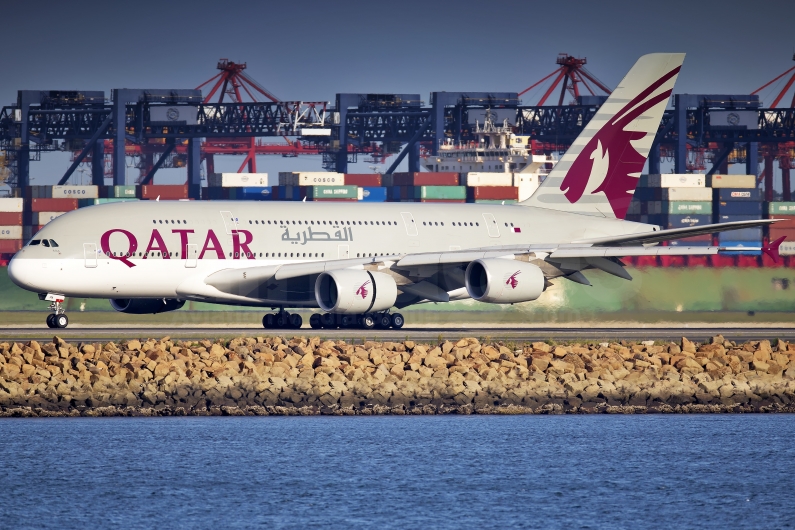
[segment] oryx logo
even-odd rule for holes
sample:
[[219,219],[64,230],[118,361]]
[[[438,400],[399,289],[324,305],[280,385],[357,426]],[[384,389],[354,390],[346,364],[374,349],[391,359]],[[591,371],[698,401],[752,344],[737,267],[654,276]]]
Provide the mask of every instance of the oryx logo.
[[368,294],[368,289],[367,291],[366,286],[372,282],[368,281],[367,281],[361,285],[357,290],[355,294],[361,296],[363,300],[364,299],[366,298]]
[[603,175],[602,183],[591,193],[604,192],[616,217],[620,219],[624,219],[638,181],[632,174],[642,172],[646,157],[637,152],[631,142],[643,139],[647,133],[642,131],[627,130],[628,126],[648,110],[665,101],[671,96],[672,88],[653,96],[655,91],[678,73],[681,67],[677,67],[657,80],[628,103],[598,130],[579,154],[568,171],[560,187],[570,203],[577,203],[582,197],[591,178],[598,178]]
[[518,285],[518,281],[516,277],[520,274],[521,274],[521,271],[517,271],[511,275],[506,282],[506,285],[512,286],[510,287],[515,290]]

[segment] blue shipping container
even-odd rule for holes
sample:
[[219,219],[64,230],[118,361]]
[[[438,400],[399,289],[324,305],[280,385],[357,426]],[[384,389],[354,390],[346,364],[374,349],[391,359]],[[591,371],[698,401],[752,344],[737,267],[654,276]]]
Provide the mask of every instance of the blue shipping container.
[[707,215],[669,215],[663,217],[661,224],[667,228],[681,228],[688,227],[711,224],[711,216]]
[[234,197],[229,197],[237,200],[271,200],[273,197],[273,191],[272,187],[242,187],[238,188],[230,188],[234,192]]
[[760,218],[755,215],[716,215],[714,223],[724,223],[729,222],[740,221],[759,220]]
[[388,188],[382,187],[362,187],[362,202],[387,202],[387,192]]
[[756,216],[757,219],[761,219],[763,211],[763,202],[737,201],[729,201],[725,202],[716,202],[714,205],[714,211],[719,215],[749,215]]
[[757,228],[744,228],[725,232],[721,232],[718,234],[719,242],[722,244],[726,242],[745,241],[756,241],[761,242],[763,236],[761,227]]
[[713,199],[720,202],[735,201],[747,201],[758,202],[763,201],[762,190],[757,188],[750,189],[732,188],[713,188]]
[[271,188],[273,193],[278,200],[293,201],[297,201],[301,200],[300,195],[300,187],[296,186],[275,186]]
[[761,255],[761,250],[758,250],[761,246],[761,241],[731,241],[721,246],[733,247],[731,248],[742,247],[755,247],[757,250],[749,250],[727,251],[722,251],[721,254],[726,255]]

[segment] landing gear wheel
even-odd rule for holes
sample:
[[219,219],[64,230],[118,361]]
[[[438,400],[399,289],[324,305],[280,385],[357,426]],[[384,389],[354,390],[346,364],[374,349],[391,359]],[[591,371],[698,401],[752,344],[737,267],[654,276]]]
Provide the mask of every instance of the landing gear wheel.
[[386,314],[376,315],[376,327],[379,329],[388,329],[391,325],[392,321],[390,315]]
[[361,317],[361,327],[366,330],[369,330],[374,328],[376,324],[375,318],[371,314],[366,314]]
[[290,327],[294,329],[300,329],[303,323],[303,320],[300,314],[290,314],[288,318],[288,322]]
[[397,329],[401,329],[403,326],[405,322],[403,315],[399,313],[395,313],[391,315],[391,324],[392,328]]
[[54,320],[55,318],[55,314],[49,314],[46,319],[47,326],[50,328],[55,328],[55,324]]
[[316,313],[310,316],[310,320],[309,323],[311,328],[314,329],[318,329],[322,328],[321,315]]
[[265,329],[272,329],[274,326],[274,315],[272,314],[267,314],[265,315],[264,315],[262,320],[262,324]]
[[275,324],[275,328],[279,329],[283,329],[288,327],[288,322],[289,314],[285,313],[281,313],[276,315],[274,321]]
[[53,320],[55,327],[60,328],[62,329],[67,327],[68,325],[68,317],[64,314],[55,315],[55,316]]
[[336,328],[335,315],[330,313],[326,313],[320,316],[320,321],[323,327],[327,329],[332,329]]

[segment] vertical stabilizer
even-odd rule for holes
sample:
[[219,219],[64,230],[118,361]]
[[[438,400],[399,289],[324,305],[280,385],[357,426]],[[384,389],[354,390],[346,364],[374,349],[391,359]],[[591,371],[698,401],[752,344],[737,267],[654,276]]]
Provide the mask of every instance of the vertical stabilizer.
[[533,196],[519,204],[530,206],[612,218],[624,218],[685,56],[678,53],[658,53],[641,56],[561,159]]

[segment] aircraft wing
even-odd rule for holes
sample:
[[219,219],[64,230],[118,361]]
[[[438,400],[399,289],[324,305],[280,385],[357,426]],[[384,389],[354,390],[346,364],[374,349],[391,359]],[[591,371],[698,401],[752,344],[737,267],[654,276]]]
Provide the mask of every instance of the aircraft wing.
[[703,225],[692,227],[662,230],[650,232],[587,239],[574,241],[573,244],[596,245],[628,245],[649,244],[695,236],[733,230],[741,228],[763,227],[781,220],[775,219],[767,219],[765,220],[735,221],[724,223]]

